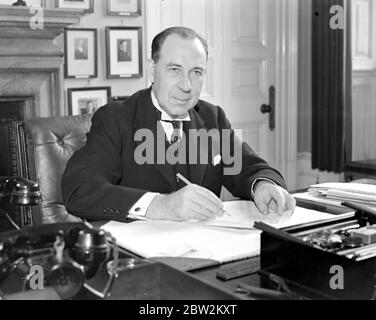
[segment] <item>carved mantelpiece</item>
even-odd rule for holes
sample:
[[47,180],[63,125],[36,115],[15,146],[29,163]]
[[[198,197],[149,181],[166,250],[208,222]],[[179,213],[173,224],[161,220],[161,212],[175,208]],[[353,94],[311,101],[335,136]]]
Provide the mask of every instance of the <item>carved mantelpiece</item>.
[[43,9],[44,29],[38,29],[32,30],[30,22],[32,17],[36,15],[39,11],[32,12],[31,8],[14,7],[4,6],[0,5],[0,31],[1,37],[19,37],[23,38],[27,37],[40,38],[48,38],[53,39],[57,37],[62,31],[66,27],[73,24],[77,24],[80,20],[80,16],[84,14],[84,10],[58,9]]
[[57,116],[66,114],[66,108],[63,101],[63,77],[62,72],[63,54],[54,41],[58,35],[64,32],[64,28],[78,23],[84,12],[79,10],[46,9],[38,13],[43,15],[43,29],[35,29],[31,28],[31,19],[37,12],[32,13],[30,8],[0,6],[0,97],[28,97],[32,99],[34,106],[33,116]]

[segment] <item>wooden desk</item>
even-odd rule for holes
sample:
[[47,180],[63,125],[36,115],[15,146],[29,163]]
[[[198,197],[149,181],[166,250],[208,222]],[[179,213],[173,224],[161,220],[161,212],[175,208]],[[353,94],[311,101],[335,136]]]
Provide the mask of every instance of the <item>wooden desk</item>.
[[[206,261],[197,261],[197,266],[195,267],[194,259],[191,260],[192,264],[189,273],[208,284],[225,291],[241,299],[254,299],[254,298],[235,292],[238,283],[246,284],[257,287],[270,288],[269,284],[265,280],[258,272],[260,268],[260,258],[258,257],[248,259],[220,265],[210,266],[210,262],[205,266]],[[249,274],[226,281],[217,278],[218,272],[223,272],[231,270],[243,269],[246,264],[250,265],[252,270]],[[309,209],[313,209],[335,214],[340,214],[348,211],[349,210],[326,205],[319,205],[301,201],[298,201],[298,205]],[[184,261],[180,258],[166,258],[157,260],[177,269],[185,271],[190,262],[189,259],[184,259]],[[296,290],[301,294],[304,293],[300,290]],[[95,226],[99,226],[97,222]]]

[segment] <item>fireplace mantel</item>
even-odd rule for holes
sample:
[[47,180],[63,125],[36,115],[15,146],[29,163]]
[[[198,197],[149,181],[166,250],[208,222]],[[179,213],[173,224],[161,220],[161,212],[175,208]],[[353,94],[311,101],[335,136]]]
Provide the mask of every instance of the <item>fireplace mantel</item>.
[[42,29],[31,29],[30,19],[37,13],[31,13],[31,8],[0,6],[0,97],[29,97],[33,102],[33,110],[32,115],[37,117],[60,116],[65,115],[68,109],[64,102],[63,79],[63,55],[55,40],[57,36],[64,32],[64,29],[71,25],[76,24],[80,21],[80,17],[84,14],[83,10],[57,9],[43,9],[44,25]]
[[43,15],[44,25],[42,29],[37,29],[33,30],[30,25],[31,18],[38,13],[36,12],[32,13],[30,8],[4,6],[0,5],[0,33],[1,37],[19,37],[23,38],[27,37],[40,38],[46,38],[53,39],[57,37],[64,29],[70,25],[79,23],[80,17],[85,14],[83,10],[57,9],[43,9]]

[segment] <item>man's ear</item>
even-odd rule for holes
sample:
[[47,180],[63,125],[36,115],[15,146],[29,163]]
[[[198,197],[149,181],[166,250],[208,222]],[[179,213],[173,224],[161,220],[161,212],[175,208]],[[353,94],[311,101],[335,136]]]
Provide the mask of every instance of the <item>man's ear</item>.
[[154,83],[155,67],[155,62],[151,59],[150,58],[147,62],[147,71],[148,81],[152,83]]

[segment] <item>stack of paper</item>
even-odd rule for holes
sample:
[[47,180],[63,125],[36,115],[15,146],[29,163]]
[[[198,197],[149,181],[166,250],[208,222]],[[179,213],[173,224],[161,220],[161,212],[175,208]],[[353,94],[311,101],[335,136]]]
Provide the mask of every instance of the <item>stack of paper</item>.
[[358,202],[372,204],[376,204],[376,185],[353,183],[324,183],[322,184],[314,185],[308,190],[313,194],[319,195],[328,199],[331,199],[339,201],[345,201]]
[[138,221],[127,224],[112,222],[102,227],[116,238],[118,245],[144,258],[163,257],[177,257],[207,259],[215,260],[221,262],[231,261],[258,255],[260,248],[260,231],[256,230],[213,228],[190,224],[176,222],[158,221]]
[[[245,201],[224,202],[225,208],[231,215],[222,217],[215,220],[203,223],[195,222],[141,221],[130,223],[111,222],[102,227],[115,237],[120,246],[144,258],[161,257],[177,257],[211,259],[222,263],[250,257],[258,255],[260,251],[260,237],[261,231],[252,228],[255,221],[269,222],[270,217],[263,217],[258,211],[252,202]],[[339,217],[325,213],[297,207],[294,213],[289,221],[281,221],[274,227],[283,227],[321,220],[333,219]]]
[[327,198],[326,195],[322,195],[318,192],[314,191],[311,190],[311,191],[293,194],[293,197],[298,200],[303,200],[304,202],[308,202],[318,204],[328,205],[345,208],[340,204],[344,201],[330,198]]

